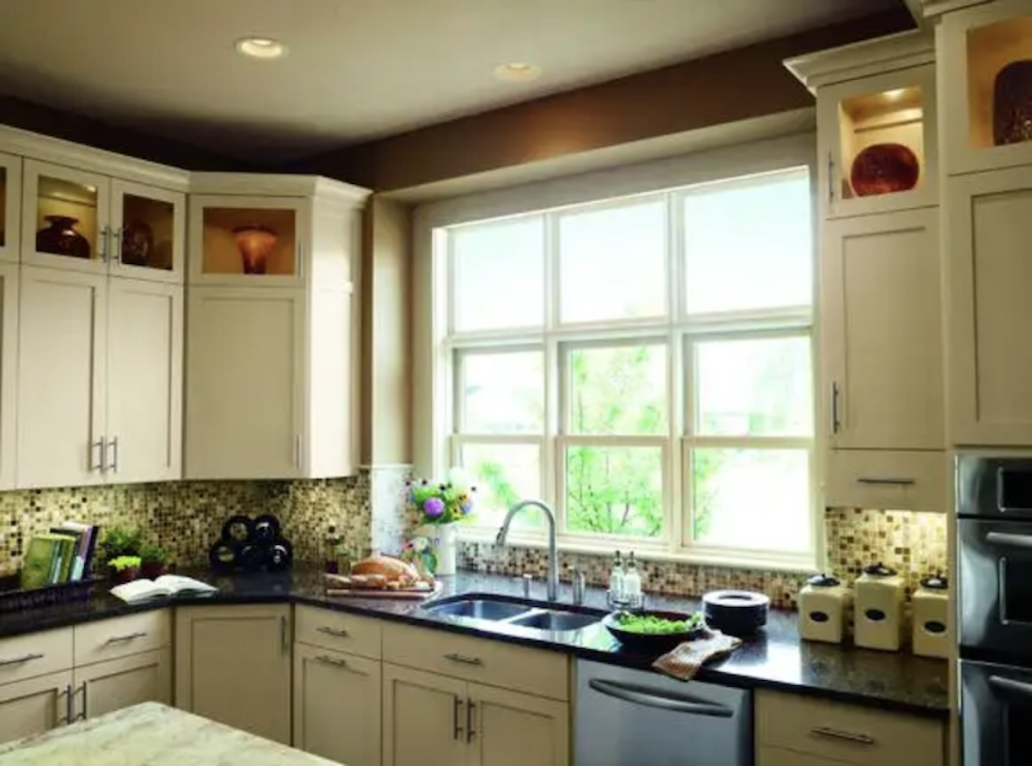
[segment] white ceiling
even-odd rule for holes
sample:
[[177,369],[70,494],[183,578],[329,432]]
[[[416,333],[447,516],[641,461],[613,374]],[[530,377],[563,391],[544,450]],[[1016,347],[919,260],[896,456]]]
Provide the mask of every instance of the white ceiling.
[[[581,86],[897,6],[899,0],[0,0],[0,92],[182,139],[243,158],[271,161],[289,159]],[[245,59],[233,50],[233,40],[246,35],[274,36],[291,47],[288,57],[272,62]],[[500,83],[492,77],[493,66],[506,61],[530,61],[543,68],[544,77],[533,83]]]

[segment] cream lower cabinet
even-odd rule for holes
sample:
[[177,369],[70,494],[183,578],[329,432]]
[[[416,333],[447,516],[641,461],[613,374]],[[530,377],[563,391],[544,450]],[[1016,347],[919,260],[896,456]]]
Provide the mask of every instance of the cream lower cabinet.
[[381,766],[381,665],[379,661],[314,646],[295,644],[294,671],[293,746],[299,749],[350,766]]
[[468,703],[471,709],[467,724],[473,727],[466,734],[473,748],[470,766],[522,766],[527,763],[542,766],[564,766],[570,763],[569,706],[565,703],[487,686],[470,684]]
[[466,723],[467,709],[466,704],[468,683],[436,674],[383,663],[383,766],[420,766],[431,763],[437,766],[467,766],[471,761],[472,748],[467,744]]
[[72,670],[67,670],[0,686],[0,743],[6,742],[46,731],[69,722],[71,713],[70,702],[72,691]]
[[74,674],[75,695],[73,701],[77,718],[93,718],[117,710],[150,701],[171,704],[171,648],[160,649],[75,669]]
[[945,445],[941,289],[937,208],[931,208],[829,221],[825,223],[821,274],[822,352],[824,368],[824,409],[831,453],[827,462],[826,504],[830,506],[902,508],[945,512]]
[[221,606],[178,607],[175,618],[175,699],[177,707],[242,730],[289,745],[291,741],[291,611],[289,605]]

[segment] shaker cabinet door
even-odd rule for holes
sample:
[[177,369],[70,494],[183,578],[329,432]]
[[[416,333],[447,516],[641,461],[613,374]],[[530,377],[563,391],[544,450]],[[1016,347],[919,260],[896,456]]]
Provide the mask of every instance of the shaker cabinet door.
[[72,687],[72,671],[65,671],[0,686],[0,743],[8,742],[41,733],[69,722],[69,698]]
[[185,194],[115,179],[111,183],[111,275],[140,279],[178,283],[183,283],[185,264],[186,206]]
[[568,704],[488,686],[470,684],[469,704],[472,708],[466,720],[473,730],[466,735],[473,748],[473,756],[469,766],[519,766],[532,763],[536,766],[568,766],[570,761],[569,720],[570,713]]
[[15,486],[16,459],[17,375],[19,269],[17,265],[0,262],[0,491],[11,489]]
[[75,669],[75,688],[73,700],[77,719],[93,718],[138,704],[152,701],[171,705],[171,649],[167,647],[159,650],[150,651]]
[[383,670],[383,766],[466,766],[470,764],[471,752],[467,742],[467,683],[456,679],[384,663]]

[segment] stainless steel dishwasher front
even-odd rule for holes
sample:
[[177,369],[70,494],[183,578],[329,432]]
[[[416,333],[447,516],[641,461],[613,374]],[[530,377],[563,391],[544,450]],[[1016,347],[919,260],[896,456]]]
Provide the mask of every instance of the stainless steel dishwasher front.
[[752,697],[749,691],[694,681],[685,683],[652,672],[631,670],[581,659],[577,664],[574,741],[576,766],[752,766],[753,760]]

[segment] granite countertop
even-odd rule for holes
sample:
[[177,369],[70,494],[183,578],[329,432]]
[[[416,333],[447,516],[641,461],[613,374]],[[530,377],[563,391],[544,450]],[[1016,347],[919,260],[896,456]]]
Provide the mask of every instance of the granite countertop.
[[227,766],[246,763],[250,766],[332,766],[329,761],[192,714],[151,701],[0,746],[0,766],[152,766]]
[[[880,652],[853,647],[802,641],[798,636],[796,612],[772,610],[766,628],[728,658],[702,668],[696,679],[743,688],[771,688],[931,716],[948,716],[948,662],[901,653]],[[103,592],[84,602],[0,614],[0,638],[177,604],[290,603],[304,604],[395,620],[571,654],[577,657],[640,669],[648,669],[655,658],[628,653],[599,623],[573,632],[546,632],[514,626],[484,623],[466,618],[432,615],[419,609],[425,602],[411,600],[338,598],[325,596],[322,574],[311,570],[280,574],[217,576],[205,571],[181,572],[216,585],[220,591],[210,598],[173,601],[166,600],[128,605]],[[511,577],[462,572],[455,576],[442,578],[443,590],[438,598],[470,593],[521,596],[523,583]],[[650,608],[689,612],[700,608],[700,600],[650,596],[647,603]],[[606,609],[604,590],[589,587],[584,607]],[[544,600],[544,583],[535,582],[531,597]],[[568,584],[560,588],[560,602],[572,602]]]

